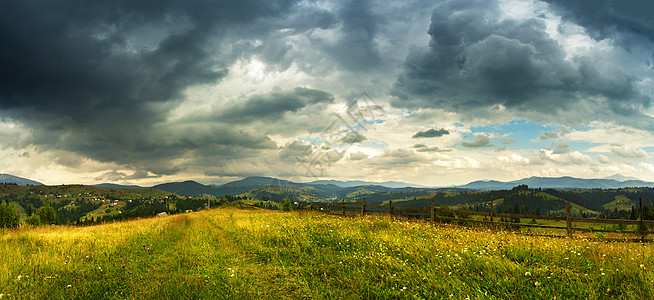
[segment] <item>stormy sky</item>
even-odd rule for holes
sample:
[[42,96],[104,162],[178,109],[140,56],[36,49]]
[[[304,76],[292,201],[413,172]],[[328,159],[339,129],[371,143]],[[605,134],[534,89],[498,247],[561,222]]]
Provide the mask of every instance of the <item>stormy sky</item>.
[[255,175],[278,177],[300,182],[322,179],[381,181],[393,180],[430,186],[462,184],[479,179],[512,180],[530,176],[600,178],[617,174],[654,182],[654,17],[654,3],[647,0],[611,0],[293,1],[152,1],[11,1],[0,2],[0,172],[30,178],[47,184],[107,182],[144,185],[183,180],[220,183]]

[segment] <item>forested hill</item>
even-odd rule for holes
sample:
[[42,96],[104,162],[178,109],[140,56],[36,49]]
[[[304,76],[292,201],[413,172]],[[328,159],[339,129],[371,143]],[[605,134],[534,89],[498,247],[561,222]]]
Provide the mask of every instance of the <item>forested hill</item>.
[[653,207],[654,193],[654,188],[593,189],[585,190],[565,190],[533,188],[523,185],[506,190],[486,191],[469,191],[453,190],[449,191],[419,190],[408,192],[395,192],[363,194],[348,198],[347,201],[360,201],[364,196],[369,205],[388,205],[389,200],[393,201],[393,206],[416,207],[430,207],[433,197],[436,206],[467,206],[473,210],[490,211],[490,198],[494,199],[495,210],[500,212],[538,214],[542,215],[551,214],[563,214],[565,207],[565,201],[569,201],[573,207],[573,212],[577,215],[597,216],[599,215],[620,217],[630,213],[633,208],[637,208],[641,197],[648,209]]

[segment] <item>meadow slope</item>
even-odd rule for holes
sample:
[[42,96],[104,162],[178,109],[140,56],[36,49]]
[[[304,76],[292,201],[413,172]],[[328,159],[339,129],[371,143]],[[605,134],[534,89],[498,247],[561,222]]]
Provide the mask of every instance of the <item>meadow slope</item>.
[[527,298],[572,299],[652,299],[654,295],[653,244],[605,243],[577,239],[537,237],[454,226],[392,220],[384,217],[345,218],[323,214],[258,210],[215,209],[194,213],[86,227],[28,227],[0,232],[0,293],[3,299],[155,299],[221,299],[337,298],[352,299],[369,298],[450,299],[523,299]]

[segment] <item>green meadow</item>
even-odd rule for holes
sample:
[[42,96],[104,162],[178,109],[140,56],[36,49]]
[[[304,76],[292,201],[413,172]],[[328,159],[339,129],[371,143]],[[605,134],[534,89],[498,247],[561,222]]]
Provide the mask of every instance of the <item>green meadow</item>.
[[52,226],[29,227],[0,231],[0,298],[5,299],[348,299],[602,299],[654,299],[654,253],[652,244],[601,242],[575,238],[532,236],[510,232],[399,220],[379,216],[343,217],[311,212],[289,212],[224,208],[157,218],[143,219],[85,227]]

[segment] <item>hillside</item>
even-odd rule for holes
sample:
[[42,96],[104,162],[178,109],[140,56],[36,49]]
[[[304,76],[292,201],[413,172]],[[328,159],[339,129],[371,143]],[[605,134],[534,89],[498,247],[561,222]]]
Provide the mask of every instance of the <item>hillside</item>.
[[0,174],[0,183],[4,183],[22,185],[20,186],[29,185],[43,185],[42,183],[28,179],[20,177],[7,174]]
[[135,299],[395,299],[478,299],[651,299],[654,295],[654,248],[653,244],[609,243],[590,242],[584,239],[565,239],[472,229],[449,225],[406,222],[377,217],[347,218],[315,213],[286,213],[258,210],[217,210],[85,227],[48,227],[0,232],[0,270],[0,293],[10,299],[99,299],[120,298]]
[[[21,186],[13,184],[0,184],[0,200],[7,200],[15,203],[22,214],[26,214],[30,209],[34,212],[45,204],[52,206],[55,210],[60,222],[64,224],[72,224],[89,217],[98,218],[107,218],[120,216],[122,218],[151,215],[166,210],[165,203],[173,203],[180,200],[167,199],[171,196],[177,197],[169,192],[151,188],[124,189],[74,185],[48,186],[40,185]],[[124,209],[114,209],[119,207]]]
[[[491,180],[487,181],[477,181],[456,187],[477,190],[501,190],[510,189],[516,186],[525,185],[536,188],[575,189],[612,189],[630,187],[654,187],[654,183],[630,179],[617,174],[610,177],[615,179],[583,179],[571,177],[558,177],[554,178],[540,177],[531,177],[507,182],[503,182]],[[616,179],[628,179],[622,181]]]

